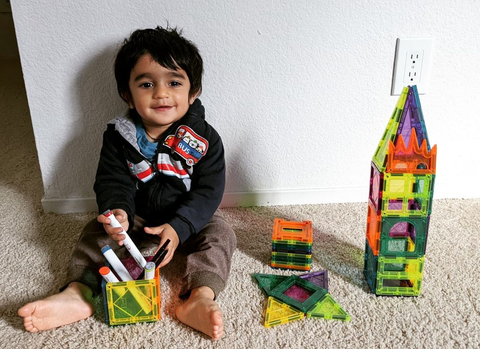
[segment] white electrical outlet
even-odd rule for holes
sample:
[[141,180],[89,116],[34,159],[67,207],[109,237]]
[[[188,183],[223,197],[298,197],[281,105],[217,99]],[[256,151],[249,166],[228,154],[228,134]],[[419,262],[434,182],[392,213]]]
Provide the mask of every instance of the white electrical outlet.
[[400,95],[405,86],[416,85],[418,90],[419,94],[426,94],[428,87],[428,80],[433,42],[433,38],[398,38],[397,41],[391,91],[391,95]]

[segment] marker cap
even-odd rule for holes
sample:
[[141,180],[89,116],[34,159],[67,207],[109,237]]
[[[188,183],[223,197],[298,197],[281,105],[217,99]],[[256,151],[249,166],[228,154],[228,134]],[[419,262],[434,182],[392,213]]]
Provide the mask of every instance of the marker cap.
[[108,252],[106,251],[111,250],[111,247],[109,245],[106,245],[101,249],[102,253],[103,253]]
[[145,279],[153,279],[155,275],[155,263],[153,262],[148,262],[145,267]]
[[110,268],[109,268],[105,266],[103,268],[102,266],[99,270],[99,273],[103,276],[104,276],[108,275],[111,271]]
[[155,268],[155,263],[150,261],[150,262],[147,263],[145,267],[146,270],[149,271],[154,270]]

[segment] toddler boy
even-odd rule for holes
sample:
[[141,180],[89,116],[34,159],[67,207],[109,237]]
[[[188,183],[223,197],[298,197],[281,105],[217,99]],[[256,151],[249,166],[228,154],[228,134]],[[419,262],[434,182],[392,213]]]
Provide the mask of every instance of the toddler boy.
[[[154,29],[136,30],[123,44],[115,61],[115,74],[119,94],[129,107],[128,111],[109,122],[104,137],[94,188],[100,213],[110,209],[140,250],[160,246],[169,238],[168,252],[160,267],[167,265],[172,259],[177,248],[186,254],[186,268],[180,296],[189,298],[176,311],[177,318],[185,324],[208,335],[215,340],[220,339],[224,333],[222,313],[215,299],[225,286],[230,270],[232,255],[236,247],[236,238],[232,229],[217,209],[221,201],[225,184],[225,167],[224,150],[220,136],[205,120],[204,109],[198,97],[202,89],[203,62],[196,46],[185,38],[175,29],[158,27]],[[100,249],[106,245],[117,245],[115,252],[120,258],[129,256],[123,246],[122,228],[111,228],[109,219],[101,214],[85,227],[75,248],[68,271],[68,281],[61,292],[45,299],[26,304],[17,313],[24,318],[25,329],[32,332],[54,328],[87,318],[93,314],[92,297],[100,293],[101,278],[97,270],[106,263]]]

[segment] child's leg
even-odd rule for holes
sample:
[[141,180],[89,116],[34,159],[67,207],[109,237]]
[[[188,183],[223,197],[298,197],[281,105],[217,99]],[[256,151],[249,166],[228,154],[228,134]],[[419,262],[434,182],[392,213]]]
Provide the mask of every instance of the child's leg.
[[92,296],[100,291],[99,275],[97,265],[105,262],[101,252],[101,246],[111,243],[109,238],[102,226],[96,220],[92,220],[86,225],[81,234],[75,248],[69,265],[67,270],[67,281],[59,293],[41,300],[38,300],[27,304],[18,310],[18,315],[24,318],[24,325],[26,330],[32,332],[36,332],[53,328],[79,321],[89,317],[93,314]]
[[177,318],[182,322],[208,335],[216,340],[221,338],[224,332],[223,325],[222,312],[215,300],[218,295],[224,288],[230,272],[231,258],[236,247],[236,237],[234,231],[218,211],[204,229],[195,236],[190,237],[181,249],[189,253],[187,257],[186,274],[183,280],[184,284],[181,292],[181,296],[189,295],[187,302],[181,305],[176,311]]
[[[87,318],[93,314],[92,297],[101,292],[101,277],[98,271],[101,266],[105,265],[106,261],[101,251],[102,246],[110,245],[121,259],[129,255],[125,248],[120,248],[108,235],[96,219],[89,222],[83,230],[75,247],[67,273],[67,280],[60,293],[25,305],[17,311],[19,316],[23,317],[26,330],[33,332],[50,329],[75,322]],[[136,220],[134,230],[141,230],[143,220]],[[131,233],[132,239],[137,240],[136,233]]]
[[101,294],[101,285],[102,279],[98,269],[106,264],[106,260],[101,251],[104,246],[109,245],[115,252],[119,258],[125,257],[115,241],[113,241],[105,231],[102,224],[98,223],[96,219],[89,222],[84,228],[77,242],[67,269],[67,277],[65,286],[73,282],[78,282],[87,285],[92,291],[94,296]]

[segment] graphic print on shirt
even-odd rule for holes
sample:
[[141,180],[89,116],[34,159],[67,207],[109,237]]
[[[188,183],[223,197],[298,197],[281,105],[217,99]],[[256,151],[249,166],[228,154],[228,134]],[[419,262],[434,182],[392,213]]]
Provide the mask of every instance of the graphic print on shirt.
[[178,127],[175,135],[170,135],[164,140],[164,145],[170,148],[174,152],[178,154],[185,159],[188,166],[192,166],[198,162],[206,153],[208,149],[208,141],[195,133],[192,129],[187,126],[183,125]]
[[152,178],[154,177],[155,173],[148,162],[144,160],[136,164],[135,164],[127,159],[127,163],[131,174],[143,182],[147,182]]
[[170,176],[174,176],[182,180],[185,186],[187,191],[190,191],[191,185],[191,181],[190,177],[193,172],[193,168],[189,168],[185,169],[180,161],[172,159],[171,155],[164,153],[158,154],[157,167],[159,172],[165,175]]

